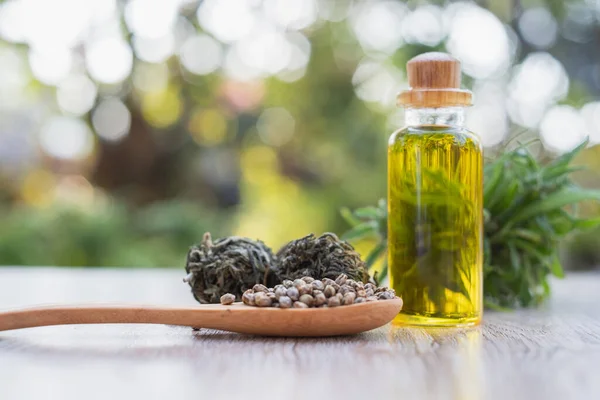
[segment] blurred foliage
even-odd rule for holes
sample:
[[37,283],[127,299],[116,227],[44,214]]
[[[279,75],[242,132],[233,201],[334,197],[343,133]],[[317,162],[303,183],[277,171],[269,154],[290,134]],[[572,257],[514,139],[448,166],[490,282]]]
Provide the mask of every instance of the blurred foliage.
[[[528,125],[509,115],[506,104],[515,100],[508,92],[530,55],[540,56],[527,64],[537,73],[545,65],[542,87],[526,88],[533,108],[523,109],[524,119],[562,103],[580,108],[600,95],[596,66],[600,63],[598,23],[587,18],[596,6],[585,0],[458,1],[237,0],[227,7],[222,0],[156,2],[156,7],[137,1],[90,1],[89,8],[76,1],[63,2],[73,8],[60,10],[53,3],[37,2],[39,20],[7,20],[6,14],[26,19],[34,12],[4,12],[0,32],[0,131],[0,264],[35,265],[135,266],[180,265],[189,246],[200,241],[205,230],[216,236],[236,234],[261,239],[273,248],[311,232],[342,231],[347,227],[336,211],[343,206],[354,208],[374,203],[386,193],[386,137],[402,124],[403,113],[394,108],[394,93],[406,86],[404,64],[412,57],[425,51],[454,51],[471,57],[470,63],[485,69],[499,55],[499,74],[467,72],[462,83],[481,99],[479,126],[501,136],[523,128],[530,137],[538,136],[539,121]],[[259,65],[262,57],[276,64],[284,55],[268,53],[283,37],[295,52],[299,65],[278,70],[268,65],[254,77],[243,79],[235,73],[254,70],[240,60],[241,54]],[[44,65],[61,67],[61,47],[46,38],[70,38],[71,30],[97,23],[66,47],[72,64],[67,77],[76,90],[40,71]],[[548,44],[528,43],[518,22],[528,9],[547,14],[547,24],[537,24],[533,37],[543,41],[549,28],[557,28]],[[161,6],[178,3],[167,40],[173,39],[173,47],[167,56],[150,60],[165,42],[154,36],[161,22]],[[219,54],[214,69],[206,64],[210,51],[192,51],[188,57],[203,55],[186,66],[183,48],[198,38]],[[469,28],[452,36],[448,29],[449,9],[467,8]],[[257,18],[254,31],[229,39],[246,20],[242,18]],[[580,158],[598,172],[596,149],[587,149]],[[106,70],[92,69],[94,51],[117,51],[99,59]],[[597,174],[576,177],[583,186],[598,187]],[[34,30],[30,37],[9,36],[22,26]],[[128,122],[126,131],[103,132],[117,122]],[[550,146],[535,153],[542,159],[555,157]],[[0,13],[24,1],[0,1]],[[197,8],[222,11],[203,19]],[[82,88],[93,94],[86,109]],[[597,206],[582,210],[590,216],[598,214]],[[356,244],[365,253],[373,241]],[[109,205],[97,205],[97,198],[108,198]],[[82,154],[66,158],[69,149]],[[85,11],[96,6],[97,16]],[[493,142],[487,154],[496,155]],[[557,93],[544,89],[554,84]],[[151,29],[143,21],[156,21]],[[313,22],[301,25],[307,15]]]
[[196,204],[174,201],[155,204],[139,210],[128,210],[121,205],[105,207],[100,210],[84,210],[74,207],[64,207],[42,210],[33,210],[27,207],[18,207],[10,210],[0,209],[0,263],[10,265],[110,266],[171,266],[184,267],[185,255],[190,244],[197,242],[204,232],[210,230],[221,236],[231,228],[216,214],[207,212]]

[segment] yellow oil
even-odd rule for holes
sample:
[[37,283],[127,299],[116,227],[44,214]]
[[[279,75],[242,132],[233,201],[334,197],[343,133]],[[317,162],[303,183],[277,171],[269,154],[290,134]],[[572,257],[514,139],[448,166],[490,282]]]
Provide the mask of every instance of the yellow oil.
[[388,232],[390,284],[404,301],[403,310],[393,322],[403,324],[437,326],[465,326],[479,323],[482,315],[482,266],[483,260],[482,239],[483,217],[483,159],[481,146],[477,137],[466,130],[435,125],[405,128],[393,134],[390,140],[388,151]]

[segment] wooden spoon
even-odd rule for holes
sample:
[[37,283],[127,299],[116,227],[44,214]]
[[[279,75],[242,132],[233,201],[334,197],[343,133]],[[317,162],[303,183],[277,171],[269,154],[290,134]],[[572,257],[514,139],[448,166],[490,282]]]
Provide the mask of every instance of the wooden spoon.
[[332,308],[286,309],[252,307],[237,303],[228,306],[220,305],[201,305],[194,307],[122,306],[83,305],[38,307],[4,312],[0,312],[0,331],[25,328],[55,325],[111,323],[130,323],[179,325],[200,328],[216,329],[234,332],[270,336],[329,336],[355,334],[377,328],[391,321],[401,309],[404,302],[399,298],[388,300],[382,300]]

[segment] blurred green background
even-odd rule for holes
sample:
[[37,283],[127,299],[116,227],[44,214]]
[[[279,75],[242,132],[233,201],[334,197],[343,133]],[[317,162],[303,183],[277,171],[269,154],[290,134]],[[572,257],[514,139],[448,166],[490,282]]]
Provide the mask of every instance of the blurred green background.
[[[187,249],[209,230],[216,236],[237,234],[261,239],[274,248],[308,233],[341,232],[347,228],[337,211],[343,206],[356,207],[375,203],[386,194],[386,144],[389,134],[403,124],[403,112],[395,107],[395,93],[407,87],[404,65],[413,55],[432,50],[448,51],[463,61],[464,86],[474,91],[476,104],[468,113],[468,127],[480,134],[491,158],[511,136],[542,139],[533,149],[542,159],[558,155],[589,137],[590,145],[577,162],[590,167],[575,178],[586,187],[600,187],[600,150],[592,145],[600,142],[600,5],[595,0],[492,0],[472,2],[438,1],[283,0],[11,0],[0,2],[0,265],[157,266],[183,266]],[[565,245],[565,259],[570,267],[585,268],[599,264],[600,248],[597,232],[574,239]],[[598,215],[598,207],[590,203],[579,210],[586,215]],[[366,250],[370,243],[361,243],[358,250]]]

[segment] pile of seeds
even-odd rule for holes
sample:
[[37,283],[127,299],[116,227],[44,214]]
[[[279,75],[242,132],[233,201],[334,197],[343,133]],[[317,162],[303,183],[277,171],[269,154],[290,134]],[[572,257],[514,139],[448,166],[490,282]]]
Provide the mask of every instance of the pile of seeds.
[[[350,279],[345,274],[341,274],[334,280],[327,278],[319,280],[307,276],[293,280],[284,280],[282,284],[277,285],[273,288],[268,288],[261,284],[257,284],[243,293],[242,298],[243,303],[250,306],[263,307],[292,308],[326,308],[395,298],[395,290],[384,287],[377,287],[371,283],[364,283]],[[222,305],[231,305],[235,300],[235,295],[227,293],[220,298]]]

